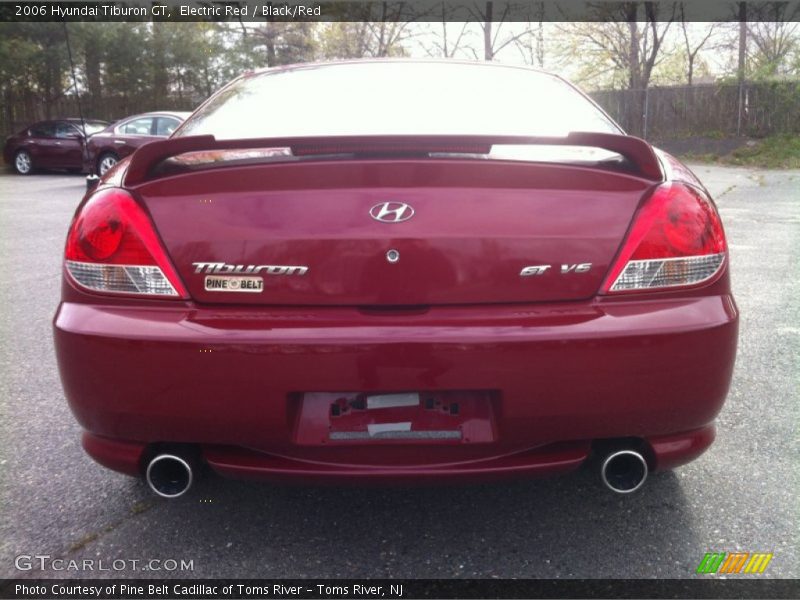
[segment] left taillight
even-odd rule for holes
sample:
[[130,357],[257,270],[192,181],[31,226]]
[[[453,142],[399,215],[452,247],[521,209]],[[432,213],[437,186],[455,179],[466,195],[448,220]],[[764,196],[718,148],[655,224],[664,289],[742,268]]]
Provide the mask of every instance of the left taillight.
[[68,235],[65,253],[65,267],[69,275],[79,286],[95,292],[169,298],[189,298],[187,293],[168,257],[149,217],[129,193],[116,187],[97,192],[80,210],[74,219]]

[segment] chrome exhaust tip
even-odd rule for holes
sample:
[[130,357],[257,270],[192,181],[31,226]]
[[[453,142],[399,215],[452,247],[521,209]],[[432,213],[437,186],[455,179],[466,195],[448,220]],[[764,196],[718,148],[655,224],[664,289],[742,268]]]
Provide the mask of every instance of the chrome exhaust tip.
[[153,492],[161,497],[172,499],[182,496],[190,489],[194,479],[193,469],[189,462],[182,457],[171,454],[159,454],[148,463],[145,475],[145,479]]
[[646,460],[639,452],[632,450],[621,450],[609,454],[602,463],[601,470],[601,476],[604,484],[611,490],[617,493],[624,494],[631,493],[639,489],[644,484],[649,472]]

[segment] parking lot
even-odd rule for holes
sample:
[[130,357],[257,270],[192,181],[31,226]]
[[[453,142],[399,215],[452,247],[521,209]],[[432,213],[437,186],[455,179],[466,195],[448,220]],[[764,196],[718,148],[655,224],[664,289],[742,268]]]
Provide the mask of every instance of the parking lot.
[[[200,482],[189,495],[173,502],[157,499],[143,482],[108,471],[92,462],[80,448],[80,431],[63,398],[52,346],[51,321],[59,299],[61,256],[67,227],[84,188],[83,176],[62,174],[0,175],[0,353],[0,577],[389,577],[690,578],[706,552],[771,552],[775,555],[762,577],[798,578],[800,446],[798,442],[800,356],[800,269],[800,171],[766,171],[698,166],[694,169],[718,200],[730,243],[733,287],[741,313],[740,346],[731,392],[718,422],[718,439],[707,454],[685,468],[653,475],[641,491],[628,497],[615,495],[601,486],[597,472],[583,471],[560,478],[478,486],[433,488],[301,488],[209,478]],[[20,555],[48,555],[53,558],[102,560],[108,570],[91,572],[44,569],[17,570]],[[191,562],[186,571],[141,571],[153,559]]]

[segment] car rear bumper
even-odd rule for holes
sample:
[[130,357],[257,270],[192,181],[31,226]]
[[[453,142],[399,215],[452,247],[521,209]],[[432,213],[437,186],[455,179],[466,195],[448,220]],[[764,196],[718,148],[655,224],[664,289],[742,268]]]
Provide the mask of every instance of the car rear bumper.
[[[713,441],[713,422],[727,394],[735,357],[738,315],[730,295],[647,301],[615,301],[473,308],[442,307],[418,312],[378,312],[325,308],[262,309],[61,304],[55,319],[55,341],[62,380],[71,408],[86,431],[84,446],[100,463],[123,472],[138,473],[149,443],[196,443],[213,469],[232,476],[341,481],[351,479],[398,480],[481,479],[549,473],[575,468],[588,457],[593,442],[611,438],[642,439],[652,468],[670,468],[696,458]],[[463,399],[461,414],[434,417],[462,431],[460,439],[333,438],[326,435],[341,425],[326,411],[312,410],[312,399],[334,398],[341,393],[428,392]],[[395,421],[407,413],[388,411],[364,415],[362,420]]]
[[[529,450],[478,460],[436,464],[359,465],[309,461],[232,446],[201,445],[201,457],[219,475],[237,478],[296,483],[356,483],[431,484],[456,481],[466,483],[551,475],[577,470],[589,457],[593,448],[588,441],[550,444]],[[713,424],[689,432],[643,439],[637,447],[642,450],[651,470],[669,469],[686,463],[700,456],[711,444],[715,437],[715,428]],[[84,449],[98,463],[108,468],[134,476],[142,474],[146,467],[145,460],[153,455],[145,443],[110,439],[84,431],[82,442]]]

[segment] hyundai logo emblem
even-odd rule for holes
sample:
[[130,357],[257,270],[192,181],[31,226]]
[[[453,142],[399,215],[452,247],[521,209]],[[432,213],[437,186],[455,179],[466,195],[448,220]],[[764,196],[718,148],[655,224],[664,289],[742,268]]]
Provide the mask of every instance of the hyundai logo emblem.
[[371,208],[369,213],[372,218],[378,221],[386,223],[397,223],[405,221],[411,218],[414,214],[414,209],[408,204],[400,202],[385,202],[376,205]]

